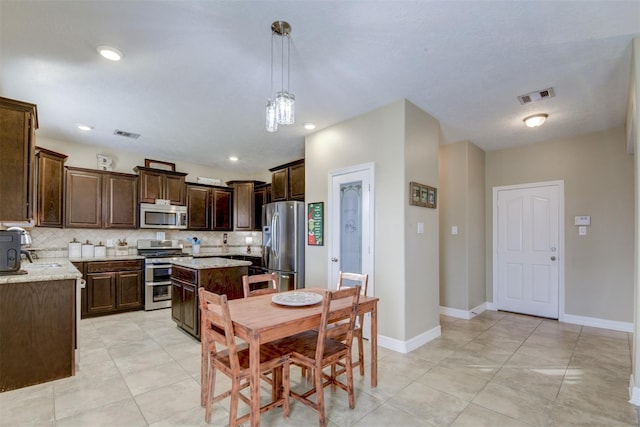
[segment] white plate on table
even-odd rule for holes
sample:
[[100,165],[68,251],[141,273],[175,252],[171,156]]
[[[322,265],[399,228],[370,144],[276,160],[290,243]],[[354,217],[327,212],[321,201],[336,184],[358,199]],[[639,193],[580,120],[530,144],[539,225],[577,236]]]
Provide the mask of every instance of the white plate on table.
[[311,292],[301,292],[291,291],[289,292],[278,293],[272,296],[272,302],[280,305],[291,306],[304,306],[313,305],[318,303],[322,301],[323,297],[322,295],[317,293]]

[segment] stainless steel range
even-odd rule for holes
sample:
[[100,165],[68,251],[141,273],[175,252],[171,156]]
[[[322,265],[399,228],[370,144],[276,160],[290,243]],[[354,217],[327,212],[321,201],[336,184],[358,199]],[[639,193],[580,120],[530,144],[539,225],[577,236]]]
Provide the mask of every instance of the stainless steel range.
[[171,271],[172,261],[179,259],[188,259],[193,257],[183,255],[182,250],[183,246],[180,240],[154,240],[142,239],[137,241],[138,254],[145,257],[145,311],[171,307]]

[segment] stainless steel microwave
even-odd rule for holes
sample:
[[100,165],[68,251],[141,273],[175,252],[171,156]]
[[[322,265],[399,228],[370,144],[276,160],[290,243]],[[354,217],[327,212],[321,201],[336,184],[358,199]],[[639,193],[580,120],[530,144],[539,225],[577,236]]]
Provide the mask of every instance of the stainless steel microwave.
[[187,206],[163,205],[144,203],[140,203],[140,228],[182,229],[187,229]]

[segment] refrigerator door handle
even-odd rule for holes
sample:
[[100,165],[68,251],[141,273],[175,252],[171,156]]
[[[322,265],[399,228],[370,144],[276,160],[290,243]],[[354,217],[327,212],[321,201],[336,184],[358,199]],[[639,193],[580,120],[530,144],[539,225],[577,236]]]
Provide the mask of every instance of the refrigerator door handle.
[[272,220],[272,246],[274,258],[277,258],[280,250],[280,243],[279,238],[280,240],[278,225],[278,220],[279,214],[276,210],[273,215]]

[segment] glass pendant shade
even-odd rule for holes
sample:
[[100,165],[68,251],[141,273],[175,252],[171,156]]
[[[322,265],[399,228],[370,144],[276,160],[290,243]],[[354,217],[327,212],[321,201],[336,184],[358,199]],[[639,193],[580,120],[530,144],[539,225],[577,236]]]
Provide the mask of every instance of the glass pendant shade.
[[278,129],[278,125],[276,111],[276,103],[269,98],[266,105],[266,130],[269,132],[276,132]]
[[277,94],[275,102],[276,104],[276,115],[278,124],[287,125],[293,124],[295,121],[295,96],[286,91],[282,91]]

